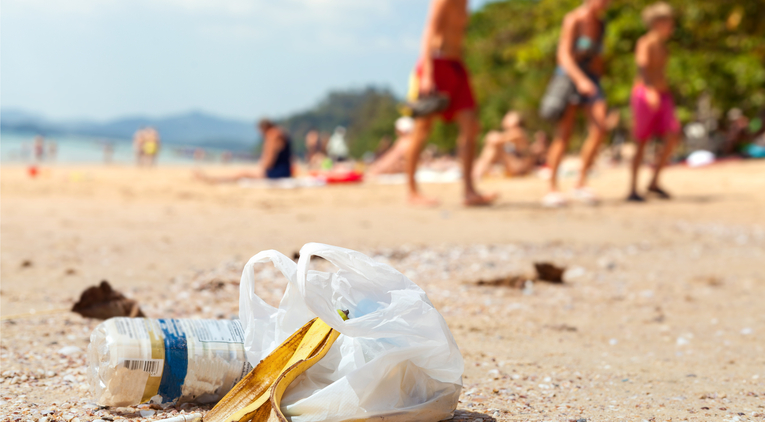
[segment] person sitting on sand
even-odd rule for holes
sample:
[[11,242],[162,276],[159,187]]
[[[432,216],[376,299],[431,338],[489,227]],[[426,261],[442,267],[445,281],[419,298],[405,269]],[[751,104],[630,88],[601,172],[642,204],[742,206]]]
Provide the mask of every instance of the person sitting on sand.
[[335,162],[343,162],[348,160],[349,156],[349,149],[345,138],[346,132],[346,128],[342,126],[335,127],[335,129],[326,146],[327,155]]
[[728,156],[741,154],[745,146],[749,143],[750,139],[749,127],[750,123],[748,119],[739,108],[732,108],[727,112],[728,127],[725,136],[725,141],[723,145],[721,155]]
[[316,169],[321,168],[322,164],[327,157],[325,151],[324,145],[322,141],[321,136],[318,130],[314,129],[308,131],[305,137],[306,151],[306,163],[310,169]]
[[630,191],[627,200],[633,202],[643,202],[645,199],[637,193],[636,185],[639,169],[642,162],[647,141],[654,135],[664,139],[664,146],[656,156],[654,173],[648,188],[648,193],[653,194],[663,199],[669,199],[670,195],[661,188],[658,181],[660,173],[667,163],[679,138],[680,125],[676,117],[673,98],[669,88],[665,68],[670,56],[666,43],[673,33],[674,29],[673,9],[667,3],[659,2],[646,7],[642,13],[644,24],[649,28],[648,32],[638,40],[635,53],[638,70],[638,76],[632,90],[631,101],[633,120],[633,135],[637,143],[637,149],[632,161]]
[[395,131],[397,138],[393,145],[378,158],[375,162],[371,164],[366,173],[371,176],[385,174],[392,174],[401,173],[405,171],[406,154],[410,147],[412,130],[414,126],[414,120],[409,117],[405,116],[397,119],[395,123]]
[[479,180],[488,172],[493,164],[498,163],[503,164],[506,176],[519,176],[529,174],[537,164],[543,162],[546,151],[546,141],[537,137],[534,143],[530,145],[523,126],[523,122],[520,114],[514,111],[509,111],[502,120],[502,129],[498,131],[491,131],[486,134],[483,148],[475,164],[473,174],[474,179]]
[[496,199],[496,195],[482,195],[475,189],[472,177],[472,167],[475,154],[476,139],[480,130],[476,109],[476,104],[470,83],[469,75],[462,58],[463,54],[465,30],[469,20],[468,0],[432,0],[422,39],[421,55],[415,71],[411,92],[417,95],[417,100],[434,94],[445,95],[449,98],[446,108],[436,113],[417,118],[407,154],[406,166],[409,204],[420,206],[434,206],[438,204],[437,200],[423,195],[418,188],[415,176],[421,151],[430,133],[437,113],[446,121],[456,120],[459,127],[458,143],[463,167],[464,195],[464,204],[470,206],[490,204]]
[[206,175],[200,171],[195,172],[195,176],[199,179],[209,183],[230,183],[237,182],[244,179],[275,179],[288,178],[292,177],[292,150],[291,141],[286,131],[268,119],[263,119],[257,124],[263,138],[263,150],[258,168],[253,171],[245,171],[229,176],[223,176],[215,177]]

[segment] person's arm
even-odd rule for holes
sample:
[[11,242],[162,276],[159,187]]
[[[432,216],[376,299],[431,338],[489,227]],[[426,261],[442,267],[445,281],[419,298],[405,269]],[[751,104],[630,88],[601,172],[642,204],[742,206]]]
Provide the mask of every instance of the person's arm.
[[655,75],[650,71],[651,51],[651,43],[644,39],[638,41],[636,48],[636,62],[640,78],[646,90],[646,99],[649,105],[652,109],[656,109],[659,105],[660,97],[655,85],[656,82],[653,77]]
[[428,93],[435,91],[435,86],[433,76],[433,50],[435,38],[437,31],[441,25],[448,9],[448,0],[432,0],[430,9],[423,34],[421,48],[422,72],[419,88],[421,92]]
[[564,19],[561,34],[557,50],[557,61],[574,83],[580,93],[586,96],[594,95],[598,91],[596,87],[577,64],[572,52],[576,35],[576,19],[572,14],[567,15]]

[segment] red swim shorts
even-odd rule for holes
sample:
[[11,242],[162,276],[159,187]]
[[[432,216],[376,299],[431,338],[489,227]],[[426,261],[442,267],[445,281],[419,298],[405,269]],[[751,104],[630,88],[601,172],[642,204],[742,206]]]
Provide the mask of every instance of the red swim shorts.
[[[433,75],[434,83],[438,92],[448,95],[450,99],[448,108],[441,112],[442,118],[447,121],[452,121],[457,113],[464,110],[471,110],[476,108],[476,104],[470,83],[470,79],[467,70],[461,60],[451,59],[433,58]],[[415,72],[415,77],[411,79],[410,96],[416,96],[419,92],[419,80],[422,74],[422,61],[417,66]]]
[[637,84],[633,88],[631,96],[631,105],[633,120],[633,135],[638,142],[646,142],[653,136],[661,137],[670,134],[678,133],[680,130],[680,125],[675,114],[675,105],[671,93],[665,92],[660,94],[660,101],[658,107],[654,109],[649,105],[646,95],[646,90],[645,86],[641,84]]

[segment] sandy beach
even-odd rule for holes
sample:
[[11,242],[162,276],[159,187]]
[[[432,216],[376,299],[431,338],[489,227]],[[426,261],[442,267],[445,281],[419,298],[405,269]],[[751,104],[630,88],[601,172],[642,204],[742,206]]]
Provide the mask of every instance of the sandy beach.
[[[575,204],[563,209],[543,209],[539,204],[545,183],[537,177],[484,180],[479,186],[502,195],[496,207],[469,210],[460,205],[460,184],[426,184],[423,190],[444,200],[436,209],[414,209],[404,206],[403,186],[371,184],[294,189],[264,189],[234,185],[212,186],[193,181],[191,167],[179,166],[144,169],[80,165],[48,167],[33,180],[22,166],[4,165],[1,171],[1,315],[38,314],[1,322],[0,420],[35,421],[141,418],[140,408],[101,409],[92,404],[86,386],[83,352],[59,353],[69,345],[85,350],[96,322],[70,313],[39,314],[73,306],[81,290],[104,279],[139,302],[148,317],[190,317],[233,318],[238,314],[238,281],[244,261],[261,250],[274,249],[291,256],[309,241],[353,248],[394,266],[420,285],[445,317],[465,358],[464,390],[455,421],[765,420],[765,166],[765,162],[732,161],[697,169],[677,165],[666,170],[664,183],[676,198],[636,205],[625,203],[627,170],[600,166],[591,183],[604,199],[597,208]],[[476,282],[532,273],[536,261],[548,261],[568,268],[563,285],[536,282],[526,290],[480,285]],[[266,267],[261,274],[263,299],[276,304],[286,282]],[[194,405],[156,411],[146,419],[160,419],[181,411],[198,411]],[[236,167],[208,167],[210,174],[232,172]],[[571,177],[562,179],[566,189],[574,182]],[[211,289],[210,280],[224,280]]]

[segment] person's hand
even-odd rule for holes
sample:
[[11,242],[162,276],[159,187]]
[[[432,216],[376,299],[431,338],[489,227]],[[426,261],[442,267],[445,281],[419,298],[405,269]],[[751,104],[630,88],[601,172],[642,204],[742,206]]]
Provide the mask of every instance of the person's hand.
[[419,89],[420,93],[426,94],[430,94],[434,92],[436,87],[434,81],[432,71],[424,70],[421,76]]
[[655,110],[659,108],[660,104],[660,96],[657,90],[653,89],[646,89],[646,100],[651,110]]
[[595,84],[590,80],[585,78],[577,82],[576,86],[578,93],[582,95],[587,97],[591,97],[597,94],[597,88]]

